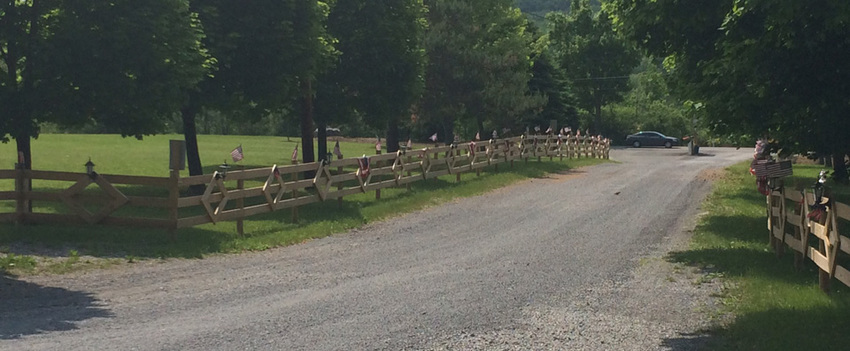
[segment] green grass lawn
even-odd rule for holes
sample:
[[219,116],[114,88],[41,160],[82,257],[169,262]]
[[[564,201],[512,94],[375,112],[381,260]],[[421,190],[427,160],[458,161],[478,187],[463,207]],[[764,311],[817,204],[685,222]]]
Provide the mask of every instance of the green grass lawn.
[[[765,197],[757,192],[755,180],[747,171],[748,163],[730,167],[728,177],[716,183],[714,192],[703,206],[708,214],[701,219],[689,250],[671,253],[670,260],[698,266],[721,275],[730,283],[723,296],[727,311],[737,316],[729,324],[712,331],[717,337],[710,346],[710,350],[845,350],[850,345],[850,289],[837,280],[832,281],[832,291],[828,296],[819,289],[817,268],[808,258],[803,269],[798,272],[794,267],[792,250],[788,249],[779,259],[769,247],[765,213],[766,209]],[[794,176],[786,181],[791,187],[812,185],[821,166],[809,165],[794,165]],[[834,197],[845,203],[850,202],[850,188],[830,182],[828,184]]]
[[[477,195],[521,180],[605,161],[592,159],[553,161],[543,157],[543,161],[515,162],[513,169],[507,164],[500,164],[498,173],[492,166],[483,170],[480,177],[471,172],[463,174],[461,183],[453,175],[412,183],[411,189],[399,188],[382,189],[381,200],[376,200],[374,192],[347,196],[340,206],[336,200],[299,207],[298,221],[293,223],[290,209],[251,217],[244,223],[245,237],[237,237],[236,222],[223,222],[178,230],[174,241],[162,230],[98,226],[25,225],[0,224],[0,270],[15,274],[59,273],[90,265],[98,265],[157,258],[199,258],[206,255],[268,249],[342,232],[393,216],[444,203],[456,198]],[[181,138],[176,135],[147,137],[142,141],[111,135],[42,135],[33,145],[34,169],[62,171],[83,172],[85,163],[90,155],[100,174],[128,174],[166,177],[168,173],[168,140]],[[247,168],[290,163],[289,159],[298,139],[284,137],[202,136],[198,138],[207,174],[229,157],[230,150],[241,144],[245,155],[243,162]],[[374,144],[342,142],[340,148],[346,157],[375,154]],[[0,165],[14,163],[14,144],[2,144],[0,148]],[[68,182],[34,181],[34,189],[61,189],[68,186]],[[37,211],[62,212],[61,208],[47,204],[35,203]],[[0,201],[0,212],[14,212],[14,201]],[[12,190],[11,182],[0,184],[0,190]],[[25,252],[20,248],[36,248],[36,252]],[[129,189],[140,193],[146,189]],[[87,262],[85,257],[98,258]]]

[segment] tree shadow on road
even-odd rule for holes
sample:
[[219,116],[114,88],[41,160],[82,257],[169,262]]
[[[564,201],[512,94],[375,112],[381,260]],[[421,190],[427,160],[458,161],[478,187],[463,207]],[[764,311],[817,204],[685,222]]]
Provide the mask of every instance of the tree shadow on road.
[[114,315],[102,306],[100,302],[89,293],[80,291],[74,291],[62,288],[44,286],[16,279],[10,276],[0,274],[0,340],[11,340],[20,338],[25,336],[57,331],[65,331],[77,329],[76,322],[94,318],[109,318]]

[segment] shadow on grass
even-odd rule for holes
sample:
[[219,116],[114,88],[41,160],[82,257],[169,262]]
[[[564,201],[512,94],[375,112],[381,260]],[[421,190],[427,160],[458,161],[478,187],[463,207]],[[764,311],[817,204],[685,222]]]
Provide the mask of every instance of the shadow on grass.
[[[765,311],[750,313],[739,316],[727,326],[707,331],[716,337],[708,338],[704,349],[711,350],[846,350],[850,340],[850,333],[846,333],[850,325],[850,307],[846,304],[836,304],[832,306],[818,308],[794,309],[773,308]],[[670,343],[675,343],[677,339],[669,339]]]
[[98,301],[89,293],[53,287],[47,287],[23,281],[4,275],[0,273],[0,340],[18,339],[24,336],[59,331],[73,330],[77,328],[74,323],[94,318],[109,318],[113,317],[112,313],[106,309],[99,306]]

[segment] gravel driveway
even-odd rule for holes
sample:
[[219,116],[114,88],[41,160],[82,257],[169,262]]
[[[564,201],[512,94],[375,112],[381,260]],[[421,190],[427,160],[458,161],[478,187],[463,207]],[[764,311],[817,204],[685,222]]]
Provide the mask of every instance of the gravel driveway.
[[702,200],[710,189],[711,172],[749,157],[749,150],[702,148],[703,156],[688,156],[685,148],[614,149],[610,156],[617,161],[534,180],[379,223],[349,233],[265,252],[218,256],[200,260],[150,261],[113,269],[68,275],[15,279],[0,276],[0,350],[542,350],[693,350],[707,340],[699,331],[710,324],[709,313],[716,309],[711,294],[721,287],[692,268],[668,263],[662,258],[669,250],[685,248]]

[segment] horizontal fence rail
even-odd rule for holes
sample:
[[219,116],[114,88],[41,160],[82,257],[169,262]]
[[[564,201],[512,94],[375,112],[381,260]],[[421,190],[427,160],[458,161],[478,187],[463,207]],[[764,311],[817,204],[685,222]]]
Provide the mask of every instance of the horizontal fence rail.
[[[791,249],[795,256],[795,265],[799,268],[808,257],[819,269],[819,285],[823,291],[828,292],[831,279],[835,278],[850,287],[850,238],[842,234],[841,229],[846,229],[850,219],[850,206],[823,197],[821,202],[827,205],[818,211],[813,193],[809,191],[790,190],[783,188],[773,191],[767,196],[768,224],[771,245],[780,256],[786,247]],[[814,213],[813,208],[819,213]]]
[[[250,216],[291,208],[295,217],[299,206],[387,188],[405,186],[411,183],[454,173],[459,181],[461,173],[478,172],[487,166],[533,158],[609,158],[609,140],[588,137],[532,135],[512,138],[406,150],[388,154],[368,156],[368,168],[361,167],[362,158],[349,158],[318,162],[229,171],[197,176],[180,177],[179,171],[171,171],[169,177],[136,176],[26,170],[0,170],[0,179],[14,179],[14,191],[0,191],[0,201],[15,201],[15,212],[0,213],[0,222],[76,224],[100,224],[124,226],[161,228],[171,230],[224,221],[238,221],[241,235],[241,221]],[[63,182],[64,190],[29,188],[33,180]],[[57,210],[50,212],[31,211],[33,202],[52,204]],[[187,190],[191,187],[204,187],[203,194],[193,194]],[[310,178],[303,178],[303,174],[316,174]]]

